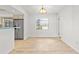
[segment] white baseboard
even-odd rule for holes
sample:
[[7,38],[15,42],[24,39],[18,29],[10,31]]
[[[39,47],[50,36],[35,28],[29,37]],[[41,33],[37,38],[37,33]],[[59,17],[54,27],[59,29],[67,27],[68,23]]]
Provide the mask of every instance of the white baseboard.
[[79,53],[79,50],[75,47],[66,41],[65,41],[63,37],[61,37],[61,40],[73,49],[78,53]]

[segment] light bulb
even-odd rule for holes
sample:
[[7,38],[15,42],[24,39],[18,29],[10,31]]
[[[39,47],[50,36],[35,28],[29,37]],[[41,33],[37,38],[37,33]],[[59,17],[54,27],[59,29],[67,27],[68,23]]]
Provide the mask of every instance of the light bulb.
[[42,7],[40,10],[41,15],[42,14],[46,14],[47,13],[46,9]]

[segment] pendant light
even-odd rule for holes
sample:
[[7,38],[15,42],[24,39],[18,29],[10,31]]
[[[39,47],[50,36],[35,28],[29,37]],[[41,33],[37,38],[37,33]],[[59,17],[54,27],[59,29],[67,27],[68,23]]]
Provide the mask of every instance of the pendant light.
[[42,14],[46,14],[47,12],[47,10],[42,6],[41,10],[40,8],[40,13]]

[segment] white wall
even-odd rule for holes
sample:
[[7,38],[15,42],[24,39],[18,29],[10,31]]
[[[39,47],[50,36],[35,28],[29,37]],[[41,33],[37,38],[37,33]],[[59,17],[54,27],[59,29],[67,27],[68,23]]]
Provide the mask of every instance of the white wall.
[[10,53],[14,48],[14,28],[1,28],[0,31],[0,54]]
[[[29,24],[30,29],[29,27],[30,35],[30,37],[56,37],[57,35],[57,18],[56,14],[45,15],[43,16],[44,15],[42,15],[34,14],[30,15]],[[36,20],[40,18],[48,18],[49,27],[48,30],[36,30],[35,26],[36,24]]]
[[27,39],[29,36],[29,31],[30,33],[29,28],[29,15],[26,13],[24,13],[24,39]]
[[75,47],[78,52],[79,52],[79,6],[73,6],[73,12],[72,10],[73,14],[72,16],[73,22],[73,23],[72,27],[73,26],[72,30],[73,28],[73,42]]
[[62,10],[59,14],[60,22],[60,34],[63,39],[62,40],[73,48],[77,51],[79,52],[79,35],[78,37],[79,33],[79,25],[78,27],[79,23],[79,6],[65,6],[63,10],[62,8]]

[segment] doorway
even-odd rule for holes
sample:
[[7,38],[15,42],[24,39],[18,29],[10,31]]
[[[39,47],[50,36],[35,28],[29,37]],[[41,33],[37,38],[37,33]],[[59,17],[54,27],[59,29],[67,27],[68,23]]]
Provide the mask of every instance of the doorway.
[[14,22],[13,22],[15,29],[15,40],[23,40],[24,38],[24,19],[14,19]]

